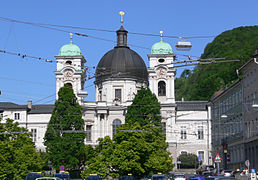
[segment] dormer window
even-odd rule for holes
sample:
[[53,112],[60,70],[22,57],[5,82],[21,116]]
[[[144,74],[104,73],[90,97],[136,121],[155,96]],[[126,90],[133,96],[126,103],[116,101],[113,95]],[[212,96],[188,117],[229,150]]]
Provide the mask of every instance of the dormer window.
[[121,101],[121,89],[115,89],[115,100],[117,101]]
[[159,64],[160,63],[164,63],[166,61],[163,59],[158,59]]
[[64,63],[67,65],[72,65],[72,61],[69,60]]

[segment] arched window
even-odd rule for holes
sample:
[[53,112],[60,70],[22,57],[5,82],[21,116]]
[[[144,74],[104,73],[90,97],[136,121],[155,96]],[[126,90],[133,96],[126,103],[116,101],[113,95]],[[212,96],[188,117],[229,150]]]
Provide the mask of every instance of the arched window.
[[69,60],[67,61],[66,62],[67,65],[72,65],[72,61]]
[[166,83],[164,81],[160,81],[158,84],[158,96],[166,96]]
[[66,85],[70,88],[72,88],[72,84],[70,83],[66,83]]
[[113,137],[115,135],[118,127],[122,125],[122,124],[121,120],[117,119],[113,121]]

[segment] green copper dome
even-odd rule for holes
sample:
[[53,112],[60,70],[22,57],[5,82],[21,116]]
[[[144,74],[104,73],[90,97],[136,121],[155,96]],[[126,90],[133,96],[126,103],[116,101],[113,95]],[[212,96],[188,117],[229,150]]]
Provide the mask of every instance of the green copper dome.
[[172,54],[173,52],[172,53],[172,48],[169,43],[167,43],[161,40],[161,41],[158,42],[153,45],[151,49],[151,54]]
[[59,52],[58,56],[81,56],[82,54],[80,48],[76,45],[71,42],[73,41],[70,41],[70,43],[65,45],[61,47]]

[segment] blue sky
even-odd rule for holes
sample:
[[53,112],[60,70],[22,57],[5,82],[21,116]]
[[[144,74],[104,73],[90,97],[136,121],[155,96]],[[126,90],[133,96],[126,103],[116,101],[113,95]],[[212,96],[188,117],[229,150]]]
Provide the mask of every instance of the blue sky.
[[[46,0],[42,1],[28,0],[19,1],[15,0],[1,1],[1,6],[0,17],[9,18],[24,21],[59,25],[76,26],[87,28],[103,29],[110,30],[117,30],[120,26],[120,18],[119,11],[125,11],[124,22],[124,28],[130,32],[158,34],[160,30],[164,30],[164,35],[175,36],[216,36],[225,31],[241,26],[250,26],[257,25],[258,15],[258,0],[218,0],[214,1],[206,0],[161,0],[157,1],[151,0],[130,0],[126,1],[118,0],[96,0],[92,1],[82,0],[75,0],[71,1],[63,0]],[[19,104],[26,104],[28,100],[32,100],[34,104],[45,104],[54,103],[55,99],[55,73],[56,63],[49,63],[29,58],[21,58],[16,56],[0,53],[0,88],[1,92],[0,99],[1,102],[13,102]],[[69,43],[69,33],[18,23],[4,21],[0,19],[0,50],[24,54],[54,60],[62,45]],[[87,61],[86,66],[95,67],[104,54],[115,46],[116,37],[115,33],[75,29],[61,29],[68,31],[77,32],[100,38],[104,38],[112,41],[107,41],[99,40],[95,38],[74,36],[73,42],[78,45]],[[147,66],[149,66],[147,55],[150,51],[152,45],[161,39],[158,37],[151,37],[128,34],[128,43],[131,44],[130,48],[136,51],[144,60]],[[206,45],[211,42],[215,38],[203,38],[189,39],[193,46],[190,52],[176,51],[175,46],[177,39],[168,38],[164,38],[165,41],[171,44],[174,53],[178,54],[178,58],[182,60],[184,54],[199,57],[203,52]],[[95,94],[94,79],[86,81],[85,89],[89,94],[86,100],[95,101]],[[183,68],[177,69],[177,77],[182,72]],[[92,74],[94,74],[94,69],[90,68]],[[140,48],[136,46],[145,47]]]

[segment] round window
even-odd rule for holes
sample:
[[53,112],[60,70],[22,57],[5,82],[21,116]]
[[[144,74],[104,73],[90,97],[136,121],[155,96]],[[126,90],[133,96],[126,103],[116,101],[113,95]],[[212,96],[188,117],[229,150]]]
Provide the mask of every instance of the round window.
[[159,59],[158,62],[161,63],[165,62],[165,60],[163,59]]

